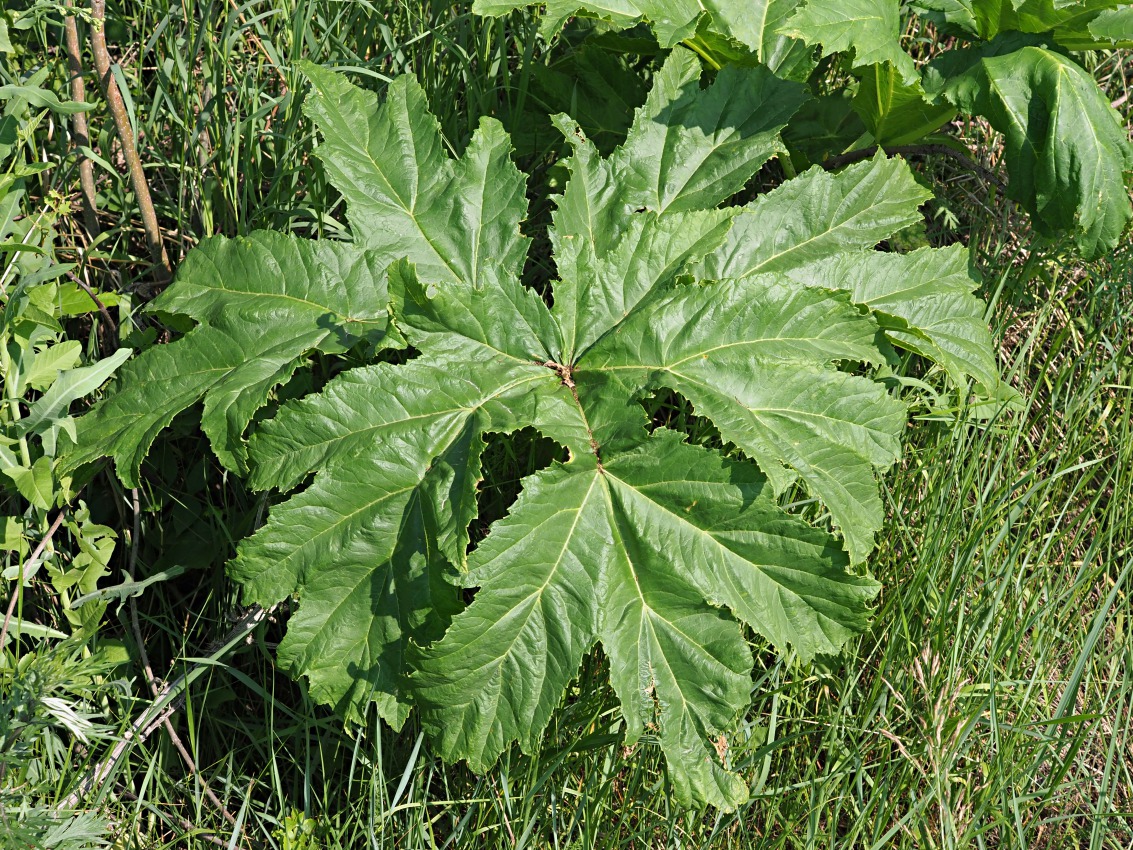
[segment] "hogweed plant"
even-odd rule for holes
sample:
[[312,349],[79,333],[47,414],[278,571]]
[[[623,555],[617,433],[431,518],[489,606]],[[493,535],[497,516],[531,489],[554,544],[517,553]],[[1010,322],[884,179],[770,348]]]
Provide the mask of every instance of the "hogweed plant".
[[[918,221],[928,195],[901,159],[879,155],[833,174],[814,167],[744,206],[725,205],[783,145],[780,131],[808,97],[805,88],[759,67],[723,69],[702,89],[700,59],[677,47],[661,68],[622,145],[604,158],[568,116],[553,118],[571,150],[549,233],[558,278],[546,294],[525,285],[527,186],[500,123],[485,118],[463,157],[450,159],[418,83],[405,76],[390,84],[383,103],[335,74],[308,64],[308,113],[324,136],[318,155],[346,201],[354,244],[266,234],[206,240],[187,257],[175,282],[152,306],[198,322],[182,340],[146,350],[124,366],[104,399],[80,420],[70,470],[110,455],[125,486],[136,486],[149,445],[177,413],[203,401],[202,427],[222,463],[257,489],[292,493],[240,547],[229,568],[249,605],[296,599],[278,655],[280,663],[347,719],[359,719],[371,703],[396,728],[416,705],[439,753],[483,771],[515,740],[531,751],[587,653],[601,646],[621,708],[627,745],[648,733],[660,742],[678,800],[734,808],[748,793],[729,761],[728,737],[750,701],[752,660],[747,628],[803,661],[834,653],[866,627],[878,584],[863,571],[884,518],[877,478],[899,458],[908,409],[879,378],[899,348],[933,361],[962,388],[992,399],[1005,396],[964,248],[885,253],[875,246]],[[472,537],[486,436],[531,429],[560,444],[564,457],[524,479],[518,500],[479,542]],[[660,393],[677,393],[719,432],[708,448],[649,418],[644,402]],[[315,355],[352,355],[322,389],[282,402],[276,396]],[[796,486],[829,513],[813,522],[782,509],[778,497]]]

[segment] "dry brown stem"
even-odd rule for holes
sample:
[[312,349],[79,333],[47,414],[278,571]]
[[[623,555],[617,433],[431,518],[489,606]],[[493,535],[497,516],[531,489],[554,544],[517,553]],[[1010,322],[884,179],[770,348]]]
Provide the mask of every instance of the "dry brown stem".
[[109,106],[115,127],[129,171],[131,182],[141,215],[148,249],[154,265],[155,281],[158,285],[166,285],[171,278],[171,265],[163,243],[155,210],[136,144],[128,112],[111,70],[111,61],[105,38],[105,0],[91,0],[91,10],[93,22],[91,29],[91,40],[92,52],[101,88]]
[[[85,103],[85,86],[77,21],[73,15],[64,16],[65,45],[70,71],[70,88],[71,100],[80,103]],[[78,162],[83,209],[84,224],[90,239],[95,239],[100,231],[97,219],[97,206],[93,168],[93,163],[84,155],[80,153]],[[72,132],[76,145],[89,148],[90,143],[86,112],[76,112],[71,117]],[[64,5],[68,8],[73,8],[73,0],[65,0]]]

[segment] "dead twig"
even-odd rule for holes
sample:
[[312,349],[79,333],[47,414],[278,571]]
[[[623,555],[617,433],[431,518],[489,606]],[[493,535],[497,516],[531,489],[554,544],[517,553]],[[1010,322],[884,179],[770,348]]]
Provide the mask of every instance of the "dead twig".
[[141,802],[153,811],[158,817],[175,821],[182,829],[207,842],[216,846],[228,848],[228,843],[214,834],[202,832],[195,824],[185,818],[178,815],[170,815],[153,806],[140,800],[139,796],[123,786],[118,786],[115,791],[124,798],[133,802]]
[[48,530],[29,557],[21,566],[6,612],[0,632],[0,648],[4,647],[11,620],[19,598],[27,568],[38,560],[62,523],[66,513],[65,509],[60,509]]
[[[85,103],[85,86],[77,21],[74,15],[68,13],[63,20],[65,46],[69,64],[71,101]],[[89,237],[92,241],[99,235],[100,229],[97,219],[97,205],[93,167],[93,162],[80,152],[78,163],[82,201],[83,220]],[[90,148],[90,141],[86,113],[79,111],[70,116],[74,141],[78,146]],[[73,0],[65,0],[64,6],[69,9],[73,8]]]
[[[104,348],[104,355],[114,352],[119,347],[117,343],[118,326],[109,313],[105,305],[98,297],[92,288],[80,277],[72,272],[68,272],[68,277],[88,295],[99,311],[108,331],[112,344]],[[105,349],[109,347],[109,352]]]
[[245,612],[206,659],[196,661],[187,667],[179,677],[161,686],[150,705],[142,712],[106,757],[96,764],[79,783],[63,803],[64,808],[75,808],[94,789],[102,787],[113,773],[118,763],[132,745],[145,741],[178,706],[178,701],[197,677],[230,649],[247,637],[277,606],[266,609],[259,606],[254,606]]
[[[169,713],[163,717],[162,723],[173,745],[211,803],[231,825],[236,826],[236,819],[212,790],[174,728]],[[128,601],[128,605],[132,631],[142,664],[146,681],[155,701],[159,696],[159,688],[145,646],[140,626],[135,596],[131,595]],[[131,504],[133,512],[133,524],[128,565],[128,571],[131,581],[136,581],[136,569],[141,520],[141,513],[139,491],[134,487],[131,491]]]
[[131,182],[141,215],[148,249],[154,265],[155,276],[157,285],[165,285],[170,281],[172,274],[171,265],[164,246],[155,210],[140,158],[138,154],[128,112],[111,70],[111,62],[105,39],[105,0],[91,0],[91,11],[93,22],[91,29],[91,40],[92,52],[102,91],[108,103],[115,128],[129,171]]
[[[919,145],[886,146],[882,149],[889,156],[915,157],[944,156],[954,159],[966,169],[978,174],[986,181],[994,185],[1002,192],[1006,193],[1007,185],[995,172],[979,163],[952,147],[942,144],[923,144]],[[872,158],[878,151],[878,145],[827,158],[819,164],[826,170],[835,170],[851,164]]]

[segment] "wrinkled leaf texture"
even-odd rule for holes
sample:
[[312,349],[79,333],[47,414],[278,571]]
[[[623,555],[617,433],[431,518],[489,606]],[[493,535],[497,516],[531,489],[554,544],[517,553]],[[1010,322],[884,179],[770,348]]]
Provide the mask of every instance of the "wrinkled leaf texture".
[[[600,643],[622,708],[627,744],[648,733],[661,744],[678,799],[734,808],[748,792],[727,758],[727,736],[750,700],[752,656],[744,628],[803,659],[834,653],[865,627],[878,584],[860,572],[884,517],[876,477],[898,458],[906,408],[868,373],[891,344],[922,353],[959,381],[999,382],[987,331],[962,249],[882,254],[876,244],[915,222],[927,196],[901,160],[879,157],[834,174],[815,169],[744,206],[721,208],[781,146],[780,130],[806,97],[802,88],[761,68],[725,69],[703,90],[696,56],[678,48],[664,64],[623,145],[605,158],[566,115],[554,118],[573,151],[550,233],[558,275],[551,307],[523,284],[525,183],[498,122],[485,119],[461,158],[449,158],[419,85],[406,76],[390,84],[384,102],[327,70],[304,66],[313,86],[305,106],[324,136],[319,155],[347,203],[354,246],[269,235],[208,242],[192,254],[160,304],[200,322],[183,340],[141,353],[82,424],[83,443],[73,463],[111,455],[128,483],[155,434],[176,411],[203,399],[205,430],[222,460],[260,489],[305,487],[271,509],[266,525],[240,545],[230,570],[248,602],[267,605],[298,596],[278,658],[318,699],[357,719],[371,703],[396,727],[415,703],[440,753],[484,770],[514,741],[532,750],[587,652]],[[570,457],[526,478],[518,501],[469,552],[485,435],[533,427],[568,448]],[[253,414],[309,353],[410,344],[416,355],[399,365],[381,361],[344,371],[316,393],[285,403],[244,438]],[[680,392],[738,451],[728,456],[663,427],[651,431],[640,398],[664,390]],[[776,498],[795,483],[823,503],[841,537],[782,510]],[[480,589],[463,611],[460,587]]]

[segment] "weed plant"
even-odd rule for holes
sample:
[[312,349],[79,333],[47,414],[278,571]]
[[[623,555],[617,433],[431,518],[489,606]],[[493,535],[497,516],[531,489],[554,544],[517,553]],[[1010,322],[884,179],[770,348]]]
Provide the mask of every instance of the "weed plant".
[[[1133,404],[1133,254],[1084,268],[1053,248],[1037,249],[1015,217],[982,209],[986,195],[977,183],[947,178],[928,236],[938,242],[968,230],[985,274],[1006,370],[1026,401],[1023,412],[989,419],[924,403],[903,464],[887,481],[888,524],[871,569],[884,586],[872,629],[841,657],[803,667],[757,644],[756,699],[732,757],[753,786],[753,801],[733,815],[682,811],[669,803],[658,747],[647,739],[627,751],[600,655],[589,660],[534,757],[511,751],[485,776],[440,763],[411,721],[396,735],[375,720],[350,731],[273,666],[285,609],[229,652],[215,651],[240,611],[222,568],[234,545],[261,521],[266,506],[196,448],[200,437],[189,418],[157,445],[137,507],[107,474],[96,480],[91,509],[121,533],[120,567],[134,557],[141,578],[178,565],[185,573],[148,590],[136,601],[140,635],[157,676],[172,679],[196,658],[209,660],[171,719],[198,772],[194,774],[161,728],[131,747],[76,820],[47,818],[145,708],[148,694],[126,603],[112,605],[101,630],[77,648],[24,637],[7,648],[0,683],[0,834],[8,846],[226,847],[296,850],[412,847],[541,848],[1081,848],[1117,850],[1133,846]],[[265,228],[340,235],[340,204],[310,155],[315,136],[299,110],[299,57],[350,71],[375,87],[407,70],[422,79],[452,149],[461,150],[480,116],[522,108],[532,68],[549,50],[528,16],[491,21],[436,0],[396,3],[283,0],[244,3],[129,0],[112,9],[107,32],[115,49],[170,252],[176,259],[203,236]],[[146,263],[133,198],[125,179],[98,169],[100,236],[61,222],[63,248],[128,290]],[[1114,53],[1095,69],[1115,100],[1129,97],[1129,60]],[[26,36],[65,81],[60,32],[47,22]],[[496,481],[517,480],[531,471],[506,442],[488,452]],[[45,175],[39,202],[50,188],[78,189],[71,165]],[[484,492],[485,516],[502,515],[515,492]],[[109,124],[94,112],[94,147],[113,152]],[[993,165],[994,139],[975,125],[968,130]],[[38,610],[46,624],[63,625],[46,595]],[[119,316],[126,334],[132,322],[128,301]],[[43,143],[60,144],[61,126]]]

